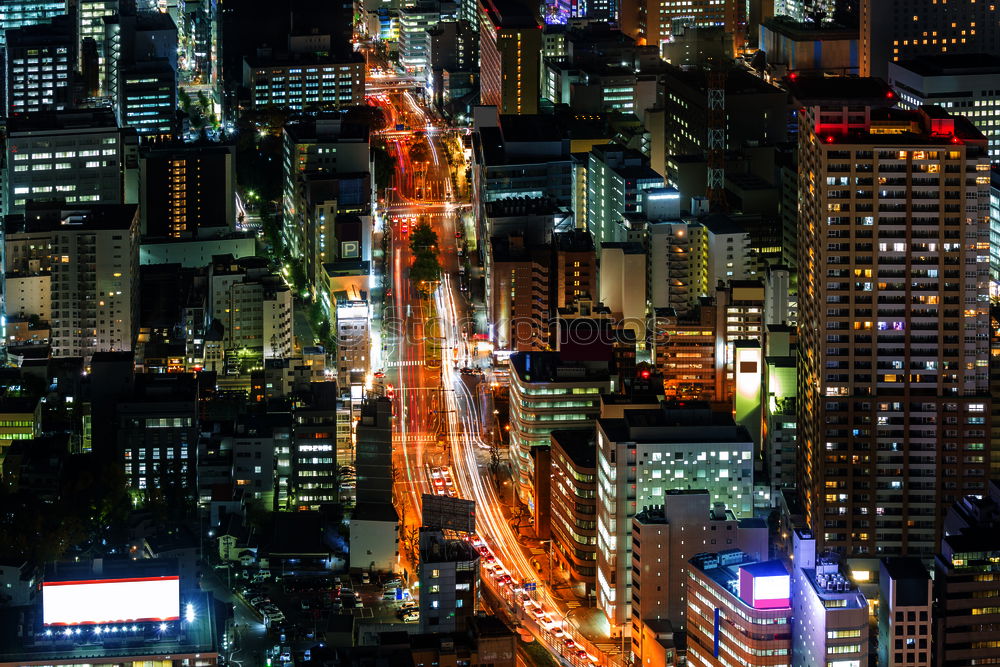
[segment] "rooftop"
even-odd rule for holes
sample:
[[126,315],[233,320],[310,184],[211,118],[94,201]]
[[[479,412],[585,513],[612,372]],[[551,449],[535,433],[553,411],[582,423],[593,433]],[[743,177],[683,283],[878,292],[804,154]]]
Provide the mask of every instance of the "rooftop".
[[110,230],[127,230],[136,222],[137,206],[132,204],[94,204],[70,207],[57,204],[39,204],[28,205],[24,215],[8,215],[4,222],[7,234],[25,233],[85,231]]
[[870,104],[880,106],[891,106],[896,102],[891,89],[886,82],[878,78],[850,77],[830,77],[807,75],[794,75],[787,78],[784,83],[791,95],[799,104],[810,105],[828,102],[841,106],[845,104]]
[[762,21],[762,26],[777,33],[787,36],[797,41],[807,41],[814,40],[827,41],[859,38],[859,31],[857,27],[852,28],[833,23],[798,22],[787,16],[775,16]]
[[43,132],[72,132],[89,130],[100,131],[118,130],[118,125],[114,112],[109,109],[97,108],[88,109],[36,112],[25,114],[14,114],[7,120],[8,132],[12,135],[20,133]]
[[261,69],[271,67],[290,67],[298,65],[314,65],[318,66],[340,64],[364,64],[364,55],[353,51],[342,55],[334,54],[325,55],[318,53],[289,53],[281,52],[263,53],[247,56],[245,60],[248,66],[254,69]]
[[752,441],[746,427],[735,424],[730,414],[711,411],[707,403],[694,401],[675,403],[663,403],[660,409],[647,409],[625,410],[623,418],[601,418],[597,422],[609,439],[615,442],[656,443],[670,444],[677,443],[747,443]]
[[605,363],[591,365],[579,362],[564,361],[558,352],[518,352],[511,355],[509,365],[520,383],[563,383],[572,384],[606,382],[610,376]]
[[890,65],[911,71],[922,76],[950,76],[1000,73],[1000,56],[986,53],[957,53],[953,54],[943,54],[923,55],[897,63],[891,63]]
[[550,437],[553,444],[562,449],[577,468],[594,469],[596,464],[595,432],[591,427],[586,429],[558,429],[551,432]]

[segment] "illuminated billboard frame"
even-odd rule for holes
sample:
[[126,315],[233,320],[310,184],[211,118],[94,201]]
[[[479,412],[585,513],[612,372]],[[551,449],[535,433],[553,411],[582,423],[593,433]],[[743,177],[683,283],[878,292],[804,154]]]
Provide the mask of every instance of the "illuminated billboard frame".
[[180,588],[178,576],[151,577],[55,582],[44,582],[42,589],[43,613],[43,625],[48,626],[98,625],[107,623],[166,622],[180,620]]
[[746,603],[756,609],[788,609],[791,605],[790,576],[781,561],[768,561],[741,566],[739,570],[739,597]]

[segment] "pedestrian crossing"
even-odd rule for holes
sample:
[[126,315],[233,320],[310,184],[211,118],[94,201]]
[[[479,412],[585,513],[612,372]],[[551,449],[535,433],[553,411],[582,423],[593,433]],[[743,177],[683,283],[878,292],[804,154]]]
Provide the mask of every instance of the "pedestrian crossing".
[[420,366],[425,365],[426,362],[422,360],[406,360],[404,361],[387,362],[386,366],[392,368],[415,366]]
[[393,438],[395,442],[399,442],[408,444],[425,443],[431,443],[436,442],[436,436],[432,434],[424,434],[409,433],[405,434],[394,434]]
[[581,606],[581,603],[577,601],[567,601],[565,606],[569,609],[573,609],[577,608]]

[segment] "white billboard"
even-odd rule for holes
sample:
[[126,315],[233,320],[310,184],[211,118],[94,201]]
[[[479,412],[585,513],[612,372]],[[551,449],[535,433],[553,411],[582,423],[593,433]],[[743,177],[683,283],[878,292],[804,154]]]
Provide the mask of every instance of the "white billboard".
[[45,582],[43,586],[43,620],[45,625],[68,625],[179,620],[180,613],[179,576],[166,576],[107,580],[91,580],[60,582]]

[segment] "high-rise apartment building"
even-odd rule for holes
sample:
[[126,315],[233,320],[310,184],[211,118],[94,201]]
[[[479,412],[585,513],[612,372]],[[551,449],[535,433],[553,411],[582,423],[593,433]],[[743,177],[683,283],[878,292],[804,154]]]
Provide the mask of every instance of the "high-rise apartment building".
[[330,382],[311,382],[303,401],[294,408],[291,447],[291,473],[289,477],[288,500],[290,509],[318,509],[321,505],[341,502],[342,467],[353,464],[353,457],[341,458],[338,448],[338,427],[342,414],[349,417],[349,407],[340,400],[336,383]]
[[982,493],[989,475],[989,293],[989,169],[985,137],[966,120],[932,106],[910,111],[885,108],[897,97],[878,79],[799,79],[789,85],[800,109],[799,158],[800,179],[798,405],[799,480],[807,519],[822,547],[854,554],[930,555],[941,532],[942,509],[964,494]]
[[659,409],[624,410],[622,418],[602,418],[597,421],[598,467],[598,547],[597,604],[609,619],[615,633],[628,632],[631,604],[632,519],[642,508],[665,503],[665,493],[677,489],[706,489],[713,503],[724,503],[739,518],[751,516],[753,495],[753,443],[746,429],[735,424],[731,416],[710,411],[706,403],[665,404]]
[[140,210],[143,236],[147,238],[206,238],[223,234],[235,228],[236,218],[234,198],[235,176],[235,146],[185,144],[145,149],[139,155],[139,174]]
[[33,303],[47,303],[50,309],[52,357],[84,357],[86,364],[95,352],[131,350],[138,332],[138,266],[139,244],[138,215],[135,205],[96,205],[61,210],[33,206],[25,216],[8,222],[6,244],[18,244],[22,237],[50,250],[50,256],[36,259],[35,267],[41,282],[33,288],[41,292]]
[[39,24],[47,22],[56,17],[67,13],[67,0],[3,0],[0,4],[0,47],[5,46],[6,42],[6,31],[26,26]]
[[112,112],[105,110],[81,110],[19,115],[9,119],[6,151],[7,167],[4,171],[4,187],[3,208],[5,214],[22,213],[29,202],[60,200],[71,205],[97,203],[102,204],[133,203],[137,201],[137,163],[138,143],[134,131],[119,128]]
[[1000,8],[995,3],[978,0],[865,0],[860,0],[860,76],[886,78],[889,63],[905,61],[917,56],[927,54],[976,53],[1000,53]]
[[496,106],[500,114],[538,114],[540,92],[540,75],[542,40],[542,29],[531,9],[515,0],[479,0],[480,50],[480,104]]
[[27,25],[6,31],[6,51],[4,59],[4,103],[5,115],[69,109],[73,104],[73,79],[75,68],[75,36],[70,16],[56,16],[49,22]]

